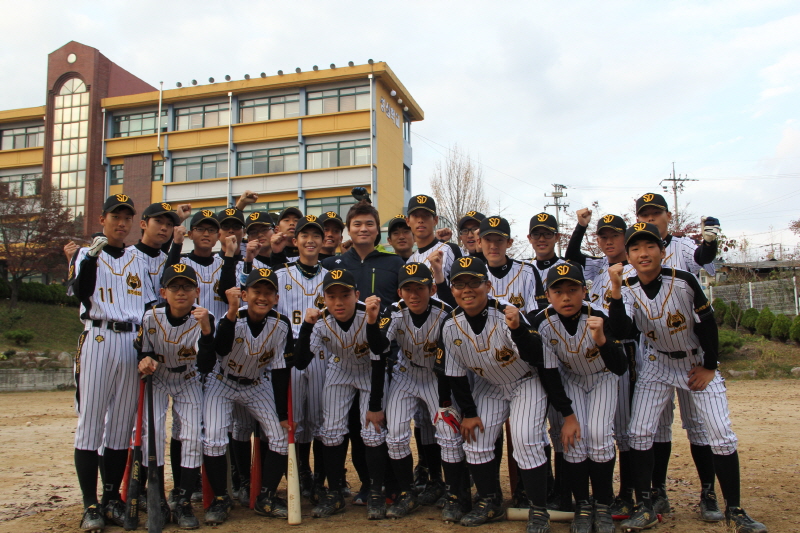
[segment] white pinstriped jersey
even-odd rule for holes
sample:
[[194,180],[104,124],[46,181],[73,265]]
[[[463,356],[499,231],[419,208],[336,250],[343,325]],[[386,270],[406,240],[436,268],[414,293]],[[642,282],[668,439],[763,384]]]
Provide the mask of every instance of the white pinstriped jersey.
[[[504,304],[490,298],[487,313],[486,323],[481,333],[476,335],[472,330],[462,309],[457,307],[444,323],[441,335],[445,361],[445,375],[454,377],[466,376],[468,370],[492,384],[498,386],[511,384],[534,375],[532,367],[521,359],[516,345],[511,338],[511,333],[505,322]],[[522,322],[527,323],[524,317],[520,316]]]
[[296,263],[287,263],[275,270],[279,283],[279,299],[277,310],[291,319],[294,337],[296,338],[302,325],[306,309],[313,308],[324,309],[324,297],[322,289],[322,282],[328,270],[322,267],[321,263],[318,263],[318,270],[314,278],[308,278]]
[[587,375],[606,372],[606,367],[601,356],[600,351],[593,338],[587,320],[589,315],[604,316],[603,313],[593,310],[584,303],[578,318],[579,322],[575,334],[571,335],[566,329],[560,318],[552,306],[539,313],[533,321],[532,327],[538,331],[543,343],[545,365],[547,368],[560,367],[562,371],[566,370],[574,374]]
[[592,257],[586,256],[584,259],[583,271],[584,277],[587,283],[593,283],[597,276],[607,269],[608,261],[607,256],[599,257]]
[[715,268],[713,262],[702,266],[696,263],[694,257],[694,253],[698,245],[693,240],[688,237],[678,237],[674,235],[670,235],[665,249],[666,255],[662,264],[666,267],[673,267],[690,272],[696,276],[698,275],[701,268],[706,270],[712,277],[715,273]]
[[455,250],[460,250],[456,245],[446,242],[440,241],[422,251],[416,249],[406,261],[407,263],[414,262],[418,262],[423,263],[430,268],[431,266],[428,257],[433,253],[440,250],[443,252],[442,264],[443,276],[448,280],[453,261],[457,258]]
[[160,289],[160,281],[163,270],[167,260],[167,256],[163,251],[159,251],[158,255],[153,257],[145,253],[134,246],[129,247],[136,256],[138,260],[143,262],[146,266],[146,270],[150,279],[150,283],[144,285],[144,296],[146,304],[151,302],[162,303],[164,301],[160,296],[159,287]]
[[224,316],[227,312],[228,306],[217,293],[223,262],[222,258],[217,254],[212,254],[212,264],[206,266],[195,261],[186,255],[181,257],[181,262],[190,266],[196,271],[200,293],[197,304],[206,309],[214,316]]
[[[608,269],[609,267],[608,260],[605,256],[598,265],[597,273],[593,280],[591,288],[589,292],[589,298],[593,308],[606,314],[608,313],[610,299],[611,297],[611,284]],[[622,275],[623,279],[627,277],[636,275],[635,269],[629,264],[625,263],[623,267],[623,271]]]
[[[81,303],[81,317],[93,320],[104,320],[139,324],[148,302],[144,294],[152,294],[153,289],[149,287],[151,280],[144,262],[137,259],[132,246],[124,249],[121,258],[115,258],[102,250],[98,256],[95,289],[89,300],[90,310]],[[77,253],[75,276],[80,272],[82,262],[89,248],[81,248]]]
[[389,341],[396,340],[400,348],[397,358],[399,367],[415,366],[433,370],[439,345],[438,346],[439,335],[443,322],[452,311],[451,307],[442,301],[432,299],[429,305],[430,312],[425,322],[418,328],[414,325],[410,311],[403,300],[393,304],[390,310],[391,314],[391,320],[386,330],[386,336]]
[[[329,353],[328,368],[337,368],[347,373],[358,373],[369,372],[371,367],[371,360],[379,360],[381,356],[371,353],[367,339],[367,325],[365,304],[359,301],[356,305],[355,317],[347,332],[342,329],[333,316],[325,309],[312,330],[310,348],[315,357],[324,357]],[[390,319],[386,317],[381,320]]]
[[[142,320],[135,343],[140,347],[142,353],[154,352],[158,361],[168,368],[173,368],[185,365],[195,367],[198,350],[197,344],[202,332],[200,323],[192,317],[188,317],[185,322],[175,327],[168,321],[167,310],[165,306],[156,306],[146,311]],[[214,316],[209,316],[210,321],[214,322]]]
[[248,325],[247,310],[243,308],[238,311],[235,327],[235,337],[230,353],[220,359],[220,369],[227,374],[250,379],[255,379],[261,376],[265,371],[286,368],[286,357],[290,357],[292,353],[286,353],[287,341],[292,337],[291,326],[287,317],[279,313],[273,309],[266,315],[264,327],[257,337],[254,337]]
[[539,268],[537,264],[537,260],[534,258],[529,260],[528,262],[539,274],[543,287],[545,287],[547,275],[552,268],[556,266],[567,262],[564,259],[556,257],[550,264],[543,268]]
[[502,278],[498,278],[489,270],[488,277],[492,285],[492,296],[496,299],[506,301],[526,312],[539,308],[536,301],[537,284],[539,283],[536,270],[529,264],[514,260],[509,264],[509,270]]

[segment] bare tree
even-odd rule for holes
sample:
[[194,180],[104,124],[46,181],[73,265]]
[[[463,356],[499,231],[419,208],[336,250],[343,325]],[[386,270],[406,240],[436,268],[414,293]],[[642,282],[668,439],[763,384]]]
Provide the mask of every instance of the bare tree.
[[430,180],[432,195],[437,203],[437,210],[440,217],[444,217],[454,233],[458,230],[455,226],[460,218],[469,211],[477,211],[488,215],[490,204],[486,197],[483,181],[483,173],[481,164],[456,144],[449,149],[446,159],[435,164],[433,174]]

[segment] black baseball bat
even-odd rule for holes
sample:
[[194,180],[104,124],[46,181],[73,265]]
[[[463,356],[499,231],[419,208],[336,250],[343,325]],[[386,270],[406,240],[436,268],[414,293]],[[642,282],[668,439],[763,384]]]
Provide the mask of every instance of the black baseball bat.
[[140,380],[137,415],[133,453],[126,500],[126,509],[123,526],[126,531],[136,530],[139,524],[138,509],[138,501],[140,496],[142,483],[142,452],[141,448],[142,438],[143,402],[144,404],[145,382]]
[[163,528],[160,497],[162,490],[160,477],[157,464],[156,435],[153,400],[153,374],[147,376],[148,429],[148,462],[147,521],[148,533],[161,533]]

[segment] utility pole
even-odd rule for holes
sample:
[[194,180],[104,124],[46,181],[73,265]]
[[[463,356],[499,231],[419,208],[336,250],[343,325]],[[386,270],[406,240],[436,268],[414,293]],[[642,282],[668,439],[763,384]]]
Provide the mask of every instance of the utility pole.
[[[564,198],[568,195],[562,191],[568,187],[561,184],[552,184],[554,191],[550,194],[544,194],[544,197],[553,198],[553,204],[547,203],[544,207],[546,211],[548,207],[555,207],[555,217],[560,230],[559,214],[559,210],[563,209],[565,213],[570,204],[566,203],[561,203],[562,198]],[[558,251],[558,255],[561,256],[561,245],[560,240],[557,243]]]
[[665,192],[669,192],[670,186],[664,185],[664,182],[671,182],[671,187],[673,195],[673,223],[676,227],[680,222],[679,215],[678,196],[678,192],[683,192],[684,188],[684,183],[688,181],[699,181],[696,179],[689,179],[683,175],[679,176],[676,176],[675,169],[675,164],[673,161],[672,166],[673,166],[671,176],[661,181],[660,184]]

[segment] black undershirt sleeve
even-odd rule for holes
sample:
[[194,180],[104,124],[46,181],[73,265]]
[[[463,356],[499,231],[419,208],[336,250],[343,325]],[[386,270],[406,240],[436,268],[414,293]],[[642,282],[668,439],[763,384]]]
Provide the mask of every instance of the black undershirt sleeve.
[[609,323],[609,319],[604,319],[604,332],[606,339],[606,343],[599,349],[601,357],[607,369],[615,374],[620,376],[624,374],[628,368],[626,356],[622,345],[614,336]]
[[378,412],[383,409],[382,404],[386,374],[386,368],[387,354],[382,353],[379,360],[371,360],[371,385],[368,409],[372,412]]
[[314,355],[311,351],[310,346],[312,333],[315,325],[304,321],[298,334],[294,347],[294,366],[299,370],[305,369],[310,363]]
[[565,391],[559,370],[556,368],[547,369],[540,365],[537,371],[550,403],[561,415],[565,417],[573,414],[572,403]]
[[716,370],[718,365],[719,343],[719,339],[718,326],[716,322],[711,304],[705,295],[697,279],[693,276],[686,276],[694,295],[693,303],[695,311],[701,320],[695,324],[694,331],[698,336],[700,344],[704,352],[703,360],[703,367],[710,370]]
[[91,256],[86,254],[81,262],[79,271],[73,282],[73,293],[82,301],[87,300],[91,297],[95,290],[97,275],[97,256]]
[[166,266],[171,266],[180,263],[181,257],[182,247],[182,243],[177,243],[173,242],[169,250]]
[[622,299],[609,298],[609,316],[606,322],[609,325],[612,336],[617,339],[628,339],[633,338],[633,333],[634,325],[633,321],[627,314],[625,310],[625,306]]
[[469,381],[467,376],[459,377],[448,377],[453,396],[461,409],[464,418],[473,418],[478,416],[476,405],[470,389]]
[[456,307],[457,305],[453,296],[449,285],[446,280],[442,283],[437,285],[437,290],[436,297],[447,304],[452,307]]
[[215,343],[214,324],[212,321],[211,324],[212,332],[208,335],[201,334],[198,343],[197,368],[199,372],[206,374],[213,370],[215,362]]
[[441,374],[436,373],[438,393],[438,403],[439,407],[446,407],[452,405],[452,392],[449,378]]
[[378,322],[371,324],[367,323],[367,338],[370,350],[376,354],[381,354],[389,348],[390,343],[386,336],[384,331],[382,331]]
[[218,356],[224,356],[230,353],[235,337],[235,322],[230,320],[225,315],[219,322],[214,341],[214,350]]
[[581,252],[581,247],[584,236],[587,230],[587,226],[584,226],[577,224],[575,229],[572,234],[568,243],[564,257],[567,260],[579,263],[583,267],[585,268],[586,259],[589,257]]
[[713,262],[717,254],[718,248],[718,241],[716,240],[710,243],[703,240],[702,244],[696,247],[694,253],[694,260],[699,265],[705,265]]
[[283,421],[288,419],[288,388],[290,377],[290,368],[275,369],[271,371],[271,377],[273,390],[275,401],[275,407],[279,421]]
[[542,365],[544,361],[541,337],[535,332],[528,327],[528,324],[521,320],[520,325],[515,329],[510,329],[512,341],[516,344],[519,353],[522,360],[533,366]]
[[223,265],[221,270],[217,294],[219,295],[223,302],[227,303],[228,301],[226,294],[225,294],[228,289],[236,286],[236,266],[241,256],[228,257],[223,255]]

